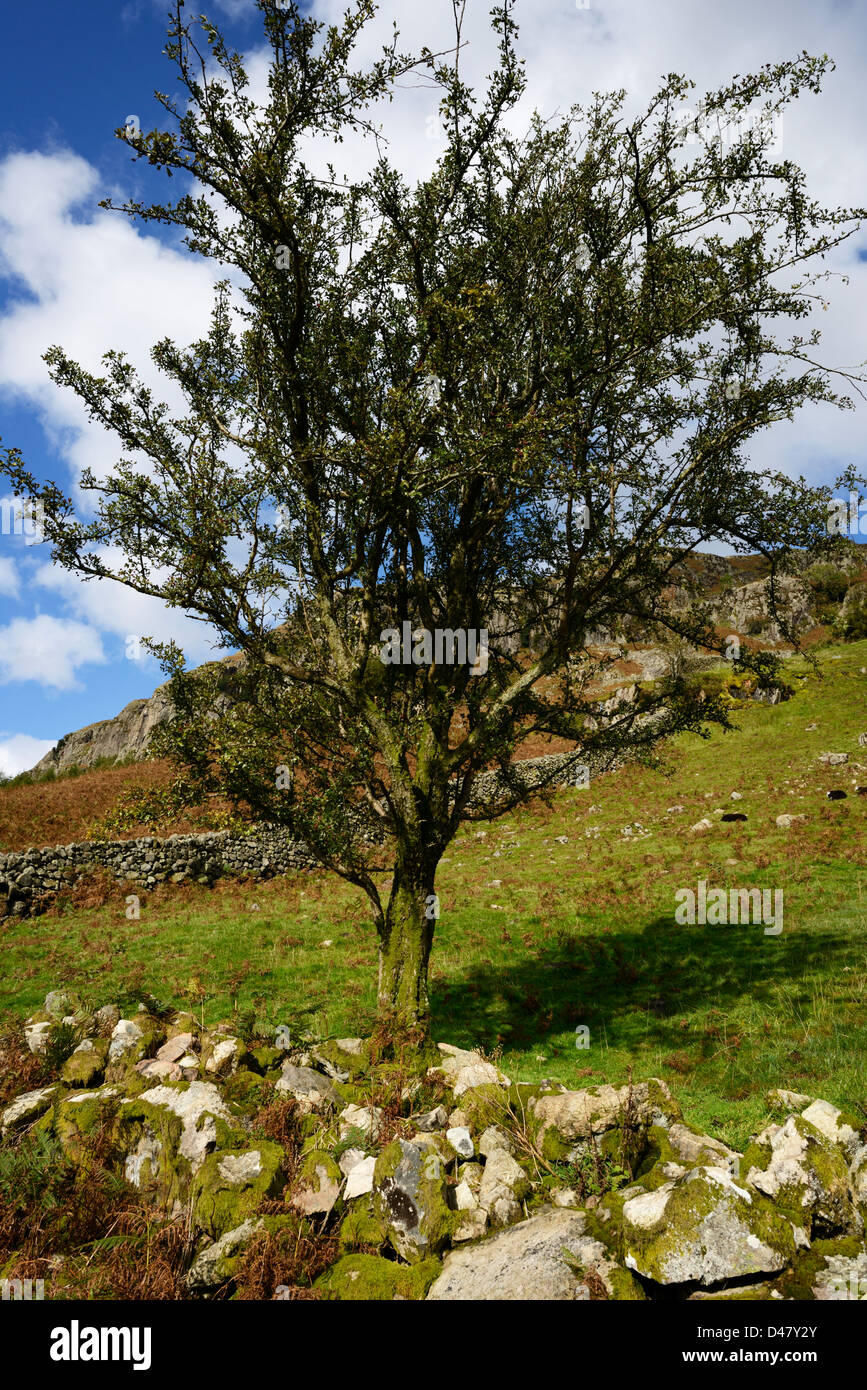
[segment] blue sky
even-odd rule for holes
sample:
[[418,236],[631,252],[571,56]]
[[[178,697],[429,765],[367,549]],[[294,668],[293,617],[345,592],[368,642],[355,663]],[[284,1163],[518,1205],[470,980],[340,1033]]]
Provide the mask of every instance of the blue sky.
[[[2,19],[4,78],[0,91],[0,434],[4,446],[16,445],[33,471],[73,492],[82,467],[108,471],[118,456],[112,439],[89,424],[75,398],[51,383],[41,354],[55,342],[92,370],[109,347],[124,349],[155,388],[161,384],[148,359],[149,345],[167,334],[183,345],[206,328],[216,270],[189,254],[173,234],[98,209],[100,198],[162,200],[179,196],[179,183],[133,162],[112,131],[134,113],[145,130],[162,121],[152,90],[175,91],[174,70],[164,56],[166,0],[41,1],[37,20],[24,6],[8,7]],[[867,83],[867,8],[856,0],[739,0],[711,7],[696,0],[602,0],[523,0],[517,11],[530,85],[525,103],[550,113],[598,91],[625,86],[638,110],[666,72],[686,72],[702,91],[769,62],[827,50],[837,63],[820,97],[807,96],[785,115],[784,154],[804,166],[812,194],[828,205],[867,203]],[[62,734],[118,712],[130,699],[149,695],[163,675],[152,658],[130,656],[129,636],[176,637],[192,663],[215,653],[204,627],[110,583],[85,583],[51,567],[48,548],[0,533],[0,773],[29,768]],[[825,484],[850,463],[866,468],[864,405],[850,413],[814,408],[762,438],[754,462]],[[837,252],[831,267],[850,283],[830,282],[827,309],[815,315],[823,334],[822,360],[848,369],[867,359],[867,237],[865,230]],[[435,100],[423,89],[412,89],[381,114],[393,157],[409,176],[427,173],[437,155]],[[390,0],[381,6],[364,55],[373,57],[397,20],[404,49],[450,44],[451,0]],[[252,0],[198,0],[187,13],[205,8],[248,58],[254,92],[265,80],[259,19]],[[493,63],[485,0],[467,0],[465,74],[479,83]],[[344,4],[315,0],[313,12],[328,22],[339,18]],[[345,158],[362,158],[350,145]]]

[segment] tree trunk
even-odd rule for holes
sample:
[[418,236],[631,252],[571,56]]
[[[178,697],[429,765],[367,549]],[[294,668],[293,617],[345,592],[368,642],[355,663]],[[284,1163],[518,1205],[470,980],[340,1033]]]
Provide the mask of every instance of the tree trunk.
[[399,861],[396,867],[380,939],[378,1007],[381,1015],[389,1017],[397,1028],[419,1030],[429,1036],[430,1018],[427,976],[435,925],[434,883],[436,862],[420,856],[409,863]]

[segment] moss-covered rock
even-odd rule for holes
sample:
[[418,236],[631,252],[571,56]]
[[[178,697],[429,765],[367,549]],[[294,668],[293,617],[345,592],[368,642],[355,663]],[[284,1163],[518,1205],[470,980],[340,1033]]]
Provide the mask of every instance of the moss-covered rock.
[[303,1159],[291,1204],[306,1215],[322,1214],[328,1215],[337,1202],[343,1181],[343,1174],[331,1154],[323,1149],[312,1149]]
[[339,1245],[341,1252],[346,1253],[361,1251],[377,1253],[388,1243],[388,1226],[381,1216],[374,1213],[372,1201],[364,1202],[358,1199],[340,1224]]
[[426,1258],[410,1266],[371,1254],[357,1253],[344,1256],[318,1279],[315,1286],[326,1298],[344,1301],[368,1301],[423,1300],[441,1271],[440,1261],[434,1258]]
[[848,1166],[842,1149],[804,1117],[791,1115],[783,1126],[771,1125],[759,1136],[748,1152],[753,1161],[745,1171],[745,1185],[769,1198],[811,1237],[815,1235],[824,1238],[861,1232],[863,1225],[852,1198]]
[[283,1168],[284,1155],[280,1145],[264,1139],[253,1147],[213,1152],[205,1160],[194,1177],[191,1191],[194,1221],[197,1227],[216,1239],[240,1225],[253,1214],[263,1199],[280,1196],[287,1180]]
[[61,1069],[61,1078],[67,1084],[76,1088],[96,1086],[101,1084],[104,1078],[108,1056],[109,1040],[105,1038],[84,1039],[66,1060]]
[[765,1199],[736,1185],[724,1169],[702,1166],[654,1190],[625,1195],[621,1211],[623,1263],[637,1273],[662,1285],[694,1282],[706,1286],[758,1274],[776,1273],[786,1267],[795,1254],[795,1240],[790,1222]]
[[447,1246],[457,1223],[457,1212],[449,1207],[444,1167],[436,1154],[425,1152],[420,1146],[397,1139],[379,1154],[374,1171],[375,1212],[387,1223],[391,1243],[397,1254],[410,1263],[422,1261],[432,1254],[437,1254]]

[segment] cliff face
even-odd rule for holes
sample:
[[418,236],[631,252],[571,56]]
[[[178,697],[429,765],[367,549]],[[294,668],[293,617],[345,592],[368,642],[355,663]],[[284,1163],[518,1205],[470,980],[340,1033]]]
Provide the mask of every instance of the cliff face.
[[150,698],[133,700],[114,718],[97,722],[82,729],[64,736],[32,769],[34,774],[62,771],[74,765],[89,767],[102,758],[122,760],[128,757],[144,757],[154,728],[170,714],[171,705],[164,692],[165,687],[159,687]]
[[[64,736],[31,770],[36,774],[63,771],[74,765],[87,769],[103,758],[117,760],[145,757],[152,732],[172,712],[165,685],[158,688],[149,698],[131,701],[116,717],[98,722]],[[764,580],[758,577],[766,566],[761,557],[727,557],[703,555],[692,557],[689,568],[710,591],[723,583],[731,586],[717,594],[713,613],[718,624],[728,626],[732,632],[772,644],[780,641],[779,627],[769,616]],[[801,631],[808,630],[817,623],[808,586],[798,579],[780,580],[780,596]],[[498,630],[510,632],[501,638],[503,648],[514,651],[528,640],[535,649],[545,647],[544,634],[525,632],[504,612],[497,612],[490,622],[491,641],[495,643]],[[642,648],[639,637],[627,656],[638,679],[655,679],[662,675],[668,663],[663,653],[648,645]],[[589,635],[590,642],[602,646],[611,641],[611,634],[601,631]],[[686,600],[686,591],[675,587],[672,593],[673,605]],[[222,659],[228,665],[243,663],[243,658],[234,653]]]

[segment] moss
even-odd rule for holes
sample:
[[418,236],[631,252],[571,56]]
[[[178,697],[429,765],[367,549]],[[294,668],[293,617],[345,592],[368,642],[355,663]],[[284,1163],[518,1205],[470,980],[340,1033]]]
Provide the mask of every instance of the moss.
[[92,1047],[84,1051],[75,1051],[66,1059],[61,1070],[61,1077],[67,1083],[77,1088],[95,1086],[101,1083],[105,1073],[108,1051],[108,1039],[98,1038],[92,1040]]
[[[240,1225],[253,1214],[263,1199],[280,1196],[285,1186],[286,1178],[283,1166],[284,1155],[280,1145],[266,1139],[256,1144],[254,1148],[239,1148],[232,1151],[218,1151],[209,1155],[193,1179],[191,1193],[195,1224],[215,1239]],[[227,1159],[242,1159],[253,1151],[260,1155],[260,1172],[247,1182],[234,1181],[221,1167]]]
[[266,1082],[262,1076],[248,1070],[239,1070],[225,1081],[222,1087],[223,1098],[232,1113],[238,1115],[253,1115],[262,1105]]
[[810,1249],[799,1251],[791,1268],[778,1277],[777,1284],[784,1299],[802,1300],[815,1300],[815,1295],[813,1291],[818,1275],[826,1268],[828,1258],[834,1256],[854,1259],[863,1253],[863,1243],[855,1236],[832,1239],[820,1239],[813,1242]]
[[441,1271],[440,1261],[430,1257],[410,1267],[375,1255],[357,1253],[345,1256],[316,1281],[315,1287],[330,1299],[346,1301],[392,1301],[396,1299],[419,1301],[425,1298],[429,1289]]
[[339,1238],[340,1251],[347,1253],[366,1250],[380,1251],[388,1242],[388,1227],[385,1221],[373,1212],[369,1203],[366,1208],[362,1202],[354,1202],[350,1211],[341,1224]]
[[273,1046],[265,1045],[251,1050],[250,1055],[252,1059],[250,1066],[264,1075],[274,1069],[279,1076],[285,1055],[283,1051]]

